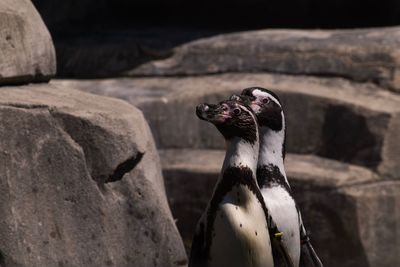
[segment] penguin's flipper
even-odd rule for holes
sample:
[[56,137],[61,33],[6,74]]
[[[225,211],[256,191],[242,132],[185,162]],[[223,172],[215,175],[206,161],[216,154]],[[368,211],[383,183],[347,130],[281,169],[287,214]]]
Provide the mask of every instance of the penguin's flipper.
[[195,232],[192,242],[188,267],[201,267],[205,266],[206,260],[206,256],[204,250],[204,241],[205,243],[204,234],[204,223],[200,222]]
[[300,267],[323,267],[323,265],[321,261],[315,251],[310,241],[310,239],[305,233],[305,228],[304,230],[304,234],[302,238],[300,257]]
[[283,245],[281,239],[277,237],[271,237],[271,243],[272,251],[274,262],[274,267],[294,267],[293,261],[291,259],[286,249]]

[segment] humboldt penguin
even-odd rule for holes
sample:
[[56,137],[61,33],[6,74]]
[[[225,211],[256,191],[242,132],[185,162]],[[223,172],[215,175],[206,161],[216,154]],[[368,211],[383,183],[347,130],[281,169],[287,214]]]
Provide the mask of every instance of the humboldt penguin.
[[285,118],[281,102],[276,94],[269,90],[258,87],[243,89],[241,96],[232,95],[231,100],[241,101],[244,104],[248,104],[257,117],[260,129],[260,144],[259,157],[257,165],[257,181],[264,199],[267,208],[280,231],[282,231],[282,242],[295,266],[310,267],[323,267],[322,263],[313,248],[302,221],[300,212],[292,195],[292,192],[284,168],[286,127],[285,122]]
[[[259,134],[256,119],[250,108],[233,101],[223,101],[216,105],[204,104],[197,106],[196,113],[199,118],[214,124],[224,137],[226,141],[227,149],[220,176],[216,185],[211,199],[205,211],[199,221],[193,240],[190,256],[189,267],[260,267],[293,266],[283,248],[278,237],[279,232],[270,218],[256,180],[256,174],[259,146]],[[274,265],[274,261],[280,263]]]

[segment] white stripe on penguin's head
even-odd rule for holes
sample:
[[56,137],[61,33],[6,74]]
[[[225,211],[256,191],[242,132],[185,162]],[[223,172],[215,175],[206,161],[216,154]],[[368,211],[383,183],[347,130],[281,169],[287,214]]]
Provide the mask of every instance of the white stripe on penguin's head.
[[254,95],[257,99],[259,98],[263,98],[267,97],[281,107],[281,105],[278,99],[271,94],[260,89],[256,89],[252,91],[253,97]]

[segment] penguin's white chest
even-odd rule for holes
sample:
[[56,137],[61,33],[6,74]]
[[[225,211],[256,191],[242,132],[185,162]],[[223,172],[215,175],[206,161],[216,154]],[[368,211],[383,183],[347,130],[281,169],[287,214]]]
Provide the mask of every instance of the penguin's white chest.
[[213,228],[212,241],[210,249],[210,261],[208,266],[219,267],[223,266],[238,267],[273,267],[273,261],[269,234],[265,215],[261,205],[256,196],[246,186],[237,186],[223,198],[216,215]]
[[294,266],[298,266],[300,258],[300,232],[299,217],[295,202],[291,196],[283,187],[279,186],[274,187],[261,189],[261,192],[265,201],[267,208],[271,215],[271,216],[277,225],[279,230],[283,233],[282,240],[283,244],[286,248],[293,262]]

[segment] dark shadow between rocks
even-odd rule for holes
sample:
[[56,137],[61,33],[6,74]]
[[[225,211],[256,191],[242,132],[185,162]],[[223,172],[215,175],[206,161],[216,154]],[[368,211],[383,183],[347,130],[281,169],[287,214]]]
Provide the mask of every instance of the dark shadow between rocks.
[[124,25],[122,26],[106,26],[103,28],[96,26],[81,33],[76,33],[61,35],[57,34],[53,37],[57,56],[57,76],[63,78],[73,77],[78,79],[87,78],[104,78],[124,76],[127,72],[145,63],[150,61],[166,59],[172,56],[174,52],[174,48],[182,44],[198,39],[208,37],[222,33],[227,32],[227,30],[194,28],[178,26],[129,26]]
[[[371,126],[367,125],[366,117],[356,113],[349,108],[343,105],[332,105],[327,108],[322,133],[322,146],[317,154],[321,156],[368,167],[374,169],[381,163],[381,153],[378,153],[382,147],[383,139],[379,136],[371,133]],[[386,118],[377,117],[373,123],[387,123]],[[368,111],[359,111],[363,113]]]
[[166,190],[169,197],[168,199],[173,215],[177,220],[176,224],[181,235],[185,246],[186,251],[189,256],[193,236],[197,225],[197,223],[206,207],[209,199],[212,195],[212,191],[219,176],[211,173],[196,173],[180,171],[179,172],[164,170],[163,174],[165,178]]

